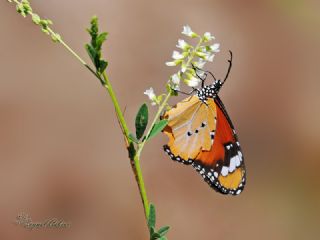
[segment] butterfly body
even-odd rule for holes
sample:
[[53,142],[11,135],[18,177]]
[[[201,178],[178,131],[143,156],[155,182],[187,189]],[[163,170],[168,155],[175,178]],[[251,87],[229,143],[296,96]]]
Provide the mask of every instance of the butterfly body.
[[163,118],[168,120],[168,124],[163,131],[169,138],[168,144],[164,146],[165,152],[170,156],[172,160],[180,162],[187,165],[192,165],[208,184],[215,190],[223,194],[237,195],[241,193],[244,187],[246,180],[246,173],[242,151],[235,131],[232,123],[218,94],[223,84],[220,80],[215,80],[212,85],[203,86],[199,89],[195,89],[196,94],[181,101],[176,106],[164,113]]

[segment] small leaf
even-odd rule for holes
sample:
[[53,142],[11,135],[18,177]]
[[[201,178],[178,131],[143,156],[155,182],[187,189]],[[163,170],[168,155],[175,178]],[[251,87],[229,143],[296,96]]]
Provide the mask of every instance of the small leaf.
[[160,240],[167,240],[167,237],[165,236],[163,236],[158,239]]
[[165,236],[163,235],[167,234],[168,230],[169,232],[170,227],[168,226],[163,226],[165,227],[161,227],[158,231],[158,232],[161,236]]
[[128,147],[127,150],[128,148],[129,158],[132,160],[133,159],[136,153],[136,151],[133,143],[131,142]]
[[99,72],[102,74],[104,72],[108,65],[108,62],[104,60],[100,60]]
[[136,116],[135,123],[136,131],[136,135],[137,139],[141,139],[144,133],[148,123],[148,108],[146,104],[144,103],[140,108]]
[[106,39],[108,34],[107,32],[102,32],[104,33],[99,34],[96,40],[96,48],[100,50],[101,50],[101,47],[103,43]]
[[140,141],[131,133],[129,135],[129,139],[134,142],[137,143]]
[[149,230],[150,234],[151,237],[155,232],[154,226],[153,228],[152,226]]
[[168,123],[168,120],[166,119],[162,119],[164,120],[161,120],[154,125],[148,137],[148,140],[155,136],[159,133],[165,128]]
[[148,225],[150,232],[151,230],[151,229],[155,227],[156,219],[156,217],[155,206],[151,203],[149,207]]
[[155,232],[152,234],[151,235],[151,240],[155,240],[160,238],[161,236],[159,233]]
[[97,55],[96,51],[91,45],[87,44],[86,43],[85,47],[89,56],[90,57],[92,62],[95,64],[95,60]]

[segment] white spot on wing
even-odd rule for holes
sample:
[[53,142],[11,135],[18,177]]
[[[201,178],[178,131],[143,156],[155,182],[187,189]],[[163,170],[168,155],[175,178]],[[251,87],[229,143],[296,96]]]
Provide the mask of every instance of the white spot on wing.
[[229,172],[233,172],[235,170],[236,166],[236,160],[238,156],[235,156],[231,158],[230,161]]
[[241,163],[241,160],[239,156],[237,154],[235,161],[236,167],[239,167]]
[[223,165],[221,172],[222,177],[223,176],[227,176],[228,172],[228,167],[224,166]]

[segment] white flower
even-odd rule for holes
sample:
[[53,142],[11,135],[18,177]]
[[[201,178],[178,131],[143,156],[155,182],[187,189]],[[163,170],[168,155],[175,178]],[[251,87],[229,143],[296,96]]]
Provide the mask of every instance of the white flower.
[[213,62],[213,59],[215,55],[213,54],[207,54],[204,59],[207,61],[212,62]]
[[194,65],[199,68],[202,69],[206,63],[206,61],[205,61],[201,58],[199,58],[197,62],[193,62]]
[[179,39],[178,41],[178,45],[176,45],[176,47],[181,49],[186,50],[189,46],[190,45],[183,40],[184,39]]
[[203,40],[207,42],[212,40],[216,38],[210,34],[212,33],[209,32],[207,32],[205,33],[203,38],[205,39]]
[[177,74],[172,75],[170,79],[171,80],[171,84],[170,84],[172,89],[176,90],[180,90],[180,78],[179,73],[175,73]]
[[193,77],[189,78],[191,79],[186,79],[184,80],[186,84],[190,87],[197,87],[201,81],[200,79]]
[[152,87],[151,88],[146,90],[144,93],[146,95],[147,95],[152,102],[152,105],[156,105],[156,102],[157,98]]
[[170,79],[170,87],[174,90],[180,90],[180,77],[177,76],[177,74],[175,74],[171,76]]
[[185,62],[182,62],[181,67],[181,72],[183,73],[187,70],[187,66]]
[[210,46],[210,50],[213,52],[220,52],[220,48],[219,50],[220,44],[218,43],[216,43]]
[[185,35],[193,38],[198,36],[197,34],[192,31],[190,26],[188,25],[184,26],[183,25],[183,29],[182,34],[183,34]]
[[177,51],[173,51],[172,58],[176,60],[179,60],[184,58],[183,54],[182,54]]
[[[199,57],[205,58],[207,55],[207,53],[202,51],[203,50],[196,52],[196,55]],[[199,50],[200,50],[200,49],[199,48]]]
[[180,83],[180,78],[178,74],[177,73],[173,75],[172,74],[171,80],[174,85],[179,85]]
[[174,62],[166,62],[165,64],[168,66],[175,66],[178,65]]

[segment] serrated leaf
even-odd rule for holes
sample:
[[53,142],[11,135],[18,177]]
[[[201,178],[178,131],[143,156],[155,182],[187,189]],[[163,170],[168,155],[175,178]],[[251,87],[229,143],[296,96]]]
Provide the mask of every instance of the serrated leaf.
[[156,221],[156,217],[155,206],[151,203],[149,207],[148,225],[149,229],[154,228],[155,226]]
[[168,120],[166,119],[162,119],[164,120],[161,120],[155,124],[150,133],[148,137],[148,140],[155,136],[159,133],[165,128],[168,123]]
[[158,231],[158,232],[161,236],[165,236],[163,235],[167,234],[168,230],[169,232],[170,227],[168,226],[163,226],[165,227],[161,227]]
[[135,123],[136,131],[136,135],[137,139],[141,139],[144,133],[148,123],[148,108],[146,104],[144,102],[140,108],[136,116]]

